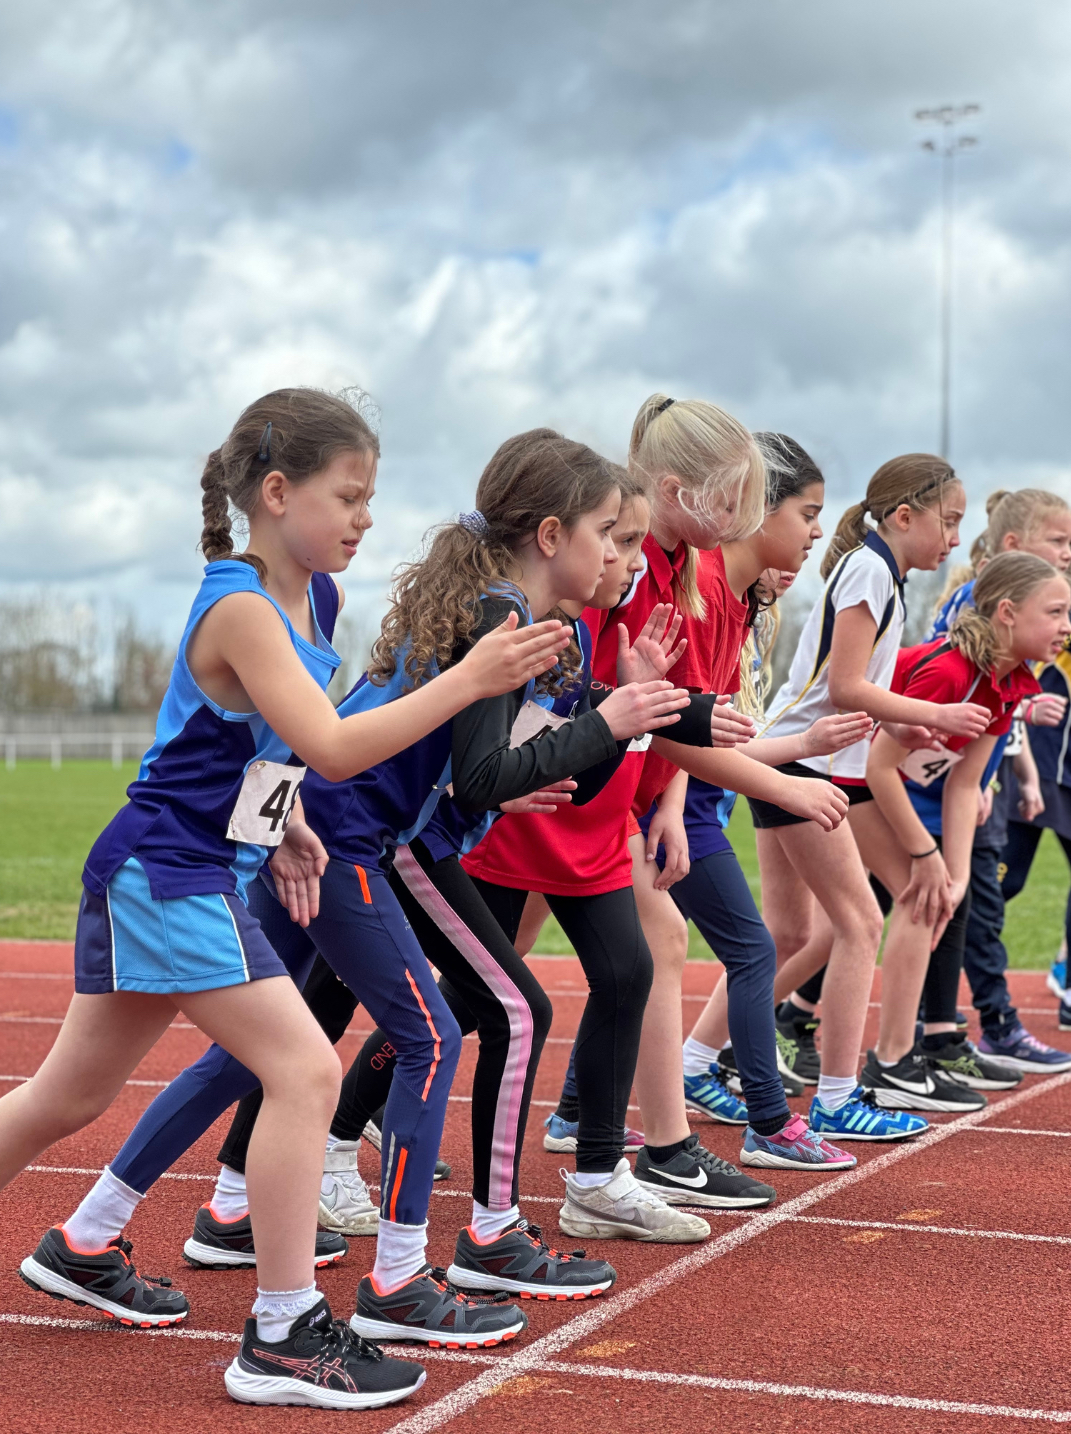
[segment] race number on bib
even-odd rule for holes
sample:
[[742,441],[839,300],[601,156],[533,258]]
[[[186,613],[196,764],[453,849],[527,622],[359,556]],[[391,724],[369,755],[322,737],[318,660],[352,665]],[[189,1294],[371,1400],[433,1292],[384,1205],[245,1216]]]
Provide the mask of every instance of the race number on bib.
[[248,768],[227,829],[227,839],[268,847],[278,846],[283,838],[307,768],[259,760],[253,762]]
[[511,729],[510,748],[514,749],[527,742],[538,738],[565,725],[571,719],[556,714],[532,701],[526,701],[522,707]]
[[937,750],[927,749],[920,749],[913,751],[899,764],[898,769],[905,777],[922,787],[927,787],[942,777],[963,759],[963,754],[949,751],[942,745]]

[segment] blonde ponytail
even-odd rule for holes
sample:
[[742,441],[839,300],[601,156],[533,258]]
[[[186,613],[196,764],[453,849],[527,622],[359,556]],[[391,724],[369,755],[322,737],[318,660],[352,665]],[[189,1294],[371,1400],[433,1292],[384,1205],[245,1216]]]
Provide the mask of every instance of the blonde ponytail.
[[1042,584],[1059,575],[1054,567],[1043,559],[1024,552],[1004,552],[997,555],[987,563],[975,581],[972,597],[974,606],[964,606],[953,621],[948,634],[949,643],[961,651],[983,673],[991,673],[1001,653],[1001,640],[993,621],[999,603],[1006,599],[1018,606]]

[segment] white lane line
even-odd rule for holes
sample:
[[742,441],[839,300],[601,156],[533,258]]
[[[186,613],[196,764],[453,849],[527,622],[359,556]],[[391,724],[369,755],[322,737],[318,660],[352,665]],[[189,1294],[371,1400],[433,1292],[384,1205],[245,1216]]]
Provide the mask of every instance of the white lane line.
[[[0,1023],[11,1024],[40,1024],[61,1026],[66,1017],[32,1016],[27,1016],[3,1013],[0,1017]],[[168,1030],[201,1030],[195,1024],[187,1022],[173,1021],[164,1033]]]
[[[961,1130],[973,1128],[995,1112],[992,1107],[960,1117],[948,1125],[934,1126],[910,1144],[887,1150],[870,1161],[755,1217],[676,1261],[627,1290],[613,1296],[503,1360],[493,1371],[486,1371],[412,1415],[389,1427],[383,1434],[430,1434],[472,1407],[506,1379],[533,1370],[564,1349],[737,1248],[809,1208],[946,1139]],[[996,1109],[1010,1109],[1071,1082],[1071,1072],[1005,1098]]]
[[978,1128],[982,1133],[1004,1134],[1064,1138],[1071,1138],[1071,1131],[1066,1131],[1009,1127],[994,1127],[984,1126]]
[[[593,1375],[630,1381],[652,1382],[684,1386],[847,1403],[862,1406],[874,1406],[969,1415],[1014,1418],[1059,1423],[1071,1423],[1071,1411],[1038,1409],[882,1394],[875,1392],[837,1389],[655,1371],[588,1366],[551,1360],[537,1366],[543,1372],[570,1375]],[[490,1377],[502,1382],[497,1369]],[[405,1425],[394,1425],[393,1430],[401,1430]]]
[[[170,1081],[155,1081],[135,1079],[125,1081],[125,1085],[162,1089],[169,1085]],[[0,1075],[0,1083],[6,1082],[11,1083],[25,1083],[33,1077],[24,1075]]]
[[[98,1176],[102,1174],[104,1170],[98,1168],[78,1167],[57,1167],[37,1165],[32,1165],[24,1168],[23,1173],[44,1173],[49,1174],[58,1173],[76,1175]],[[158,1178],[183,1181],[206,1181],[214,1183],[217,1179],[216,1175],[206,1175],[191,1173],[182,1173],[166,1172]]]
[[1071,1235],[1026,1234],[1014,1231],[988,1230],[979,1228],[947,1227],[913,1223],[909,1221],[884,1222],[842,1219],[827,1217],[793,1216],[792,1222],[824,1226],[884,1230],[894,1230],[899,1232],[928,1233],[951,1236],[961,1236],[988,1239],[1003,1239],[1030,1242],[1071,1245]]
[[0,978],[42,980],[59,980],[73,982],[73,973],[39,973],[16,971],[0,971]]

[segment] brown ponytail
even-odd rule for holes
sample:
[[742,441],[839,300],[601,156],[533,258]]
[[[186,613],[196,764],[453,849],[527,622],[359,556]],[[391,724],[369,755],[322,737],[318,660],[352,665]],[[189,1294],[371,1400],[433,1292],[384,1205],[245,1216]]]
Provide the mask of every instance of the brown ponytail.
[[1006,598],[1017,606],[1043,583],[1058,575],[1056,569],[1043,559],[1024,552],[1005,552],[999,554],[985,565],[975,582],[972,594],[972,605],[963,606],[949,629],[948,641],[962,652],[983,673],[991,673],[1000,655],[1000,637],[992,621],[999,603]]
[[898,456],[881,465],[869,481],[864,502],[852,506],[842,517],[821,564],[820,573],[826,579],[843,555],[861,544],[867,531],[866,517],[879,526],[899,507],[905,504],[919,512],[941,504],[947,486],[959,481],[950,464],[935,455],[914,453]]
[[866,503],[858,503],[849,508],[840,519],[820,566],[820,576],[826,578],[843,555],[861,545],[867,531],[865,519],[867,508]]

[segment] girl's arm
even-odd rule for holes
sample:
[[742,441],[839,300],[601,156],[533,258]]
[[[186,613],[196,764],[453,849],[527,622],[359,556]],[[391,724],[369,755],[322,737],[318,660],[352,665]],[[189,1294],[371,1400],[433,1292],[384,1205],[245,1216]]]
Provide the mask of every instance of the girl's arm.
[[383,761],[410,746],[478,699],[513,689],[554,666],[560,651],[567,645],[569,630],[553,620],[519,629],[515,613],[473,647],[462,662],[420,688],[380,708],[340,719],[329,699],[302,665],[280,618],[267,599],[253,592],[238,592],[219,600],[202,619],[187,650],[192,674],[202,689],[233,690],[235,677],[254,708],[288,747],[329,781],[342,781]]
[[836,707],[851,712],[865,711],[876,722],[893,722],[937,728],[944,732],[976,739],[993,718],[989,710],[976,704],[962,703],[947,706],[896,694],[867,680],[865,676],[877,633],[877,624],[867,603],[838,611],[834,621],[828,681],[830,699]]
[[759,738],[743,745],[738,749],[755,760],[771,766],[777,766],[802,759],[830,755],[867,738],[872,731],[873,723],[865,711],[845,714],[836,714],[820,719],[802,733],[781,737]]
[[946,777],[942,797],[942,845],[945,864],[953,886],[953,911],[962,899],[970,880],[971,856],[977,821],[978,795],[981,781],[997,740],[996,736],[984,736],[964,749],[963,760],[951,769]]
[[904,851],[911,857],[910,880],[902,892],[893,894],[898,903],[911,906],[912,921],[934,926],[946,908],[949,879],[943,858],[935,840],[916,813],[897,767],[908,752],[882,729],[874,738],[868,759],[866,778],[874,798]]
[[1012,759],[1013,768],[1019,785],[1020,797],[1018,805],[1020,816],[1024,822],[1031,822],[1044,811],[1044,801],[1041,795],[1038,769],[1030,747],[1029,735],[1024,731],[1023,747]]
[[657,809],[650,823],[646,849],[646,861],[655,861],[659,844],[664,846],[665,863],[654,884],[656,889],[666,890],[689,873],[690,863],[687,834],[684,825],[683,814],[687,791],[688,773],[678,770],[665,790],[656,800]]
[[831,784],[819,779],[787,776],[735,749],[703,748],[685,746],[663,737],[655,737],[651,749],[686,772],[714,785],[776,804],[808,820],[816,821],[824,830],[836,829],[847,812],[847,799]]

